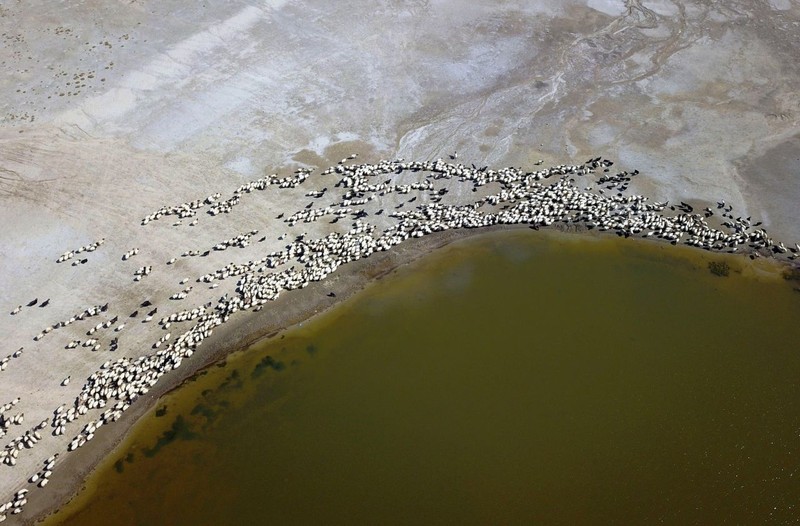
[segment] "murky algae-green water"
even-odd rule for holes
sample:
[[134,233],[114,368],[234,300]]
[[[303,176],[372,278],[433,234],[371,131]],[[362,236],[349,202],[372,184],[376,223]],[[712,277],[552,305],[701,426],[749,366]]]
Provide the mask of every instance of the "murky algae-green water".
[[306,524],[717,524],[787,523],[800,515],[800,294],[781,279],[742,277],[754,272],[748,260],[730,258],[730,277],[713,276],[706,267],[711,255],[663,245],[558,237],[517,230],[458,243],[392,275],[334,311],[236,357],[168,398],[88,483],[88,488],[53,521],[77,525],[135,525]]

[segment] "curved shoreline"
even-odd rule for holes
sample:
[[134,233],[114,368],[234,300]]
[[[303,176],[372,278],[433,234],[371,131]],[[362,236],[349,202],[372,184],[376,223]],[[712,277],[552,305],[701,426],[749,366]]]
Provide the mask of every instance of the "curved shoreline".
[[[83,483],[104,461],[115,453],[134,427],[159,404],[163,397],[178,389],[204,370],[224,361],[232,354],[245,351],[252,346],[337,307],[369,286],[401,267],[412,263],[450,244],[499,233],[530,230],[526,225],[499,225],[485,228],[452,230],[437,233],[367,258],[352,262],[332,277],[284,295],[270,305],[270,309],[255,313],[237,323],[222,325],[197,353],[191,363],[166,378],[129,409],[117,425],[100,433],[90,447],[81,448],[65,458],[60,476],[51,483],[52,496],[58,500],[47,503],[37,500],[27,506],[31,516],[24,524],[39,524],[49,519],[86,488]],[[740,261],[750,268],[743,278],[748,279],[782,279],[782,272],[790,265],[773,259],[751,262],[739,255],[703,253],[687,247],[669,247],[662,243],[634,238],[634,243],[642,243],[667,250],[674,254],[677,248],[683,253],[675,255],[692,263],[723,258],[732,262]],[[577,242],[594,241],[628,243],[589,231],[574,232],[561,229],[549,229],[533,234],[549,236],[555,239],[571,239]],[[335,298],[328,296],[333,291]]]
[[[156,385],[146,396],[139,399],[114,426],[107,428],[93,440],[90,446],[81,448],[66,457],[57,477],[50,484],[52,497],[58,500],[48,503],[37,500],[26,505],[32,516],[23,524],[38,524],[53,515],[83,489],[83,482],[90,473],[94,472],[100,463],[114,452],[127,436],[129,431],[158,404],[162,397],[178,389],[193,377],[234,353],[244,351],[251,346],[296,325],[312,319],[354,296],[366,287],[400,267],[422,258],[432,251],[457,241],[491,233],[481,229],[444,232],[414,241],[414,246],[401,246],[392,251],[383,252],[372,257],[353,262],[332,278],[313,283],[307,287],[284,295],[270,305],[270,309],[255,313],[236,324],[222,325],[195,355],[193,360]],[[502,227],[495,230],[521,229],[521,227]],[[330,291],[336,295],[335,299],[326,295]],[[274,310],[280,311],[276,317]]]
[[[116,303],[88,335],[123,322],[82,343],[92,351],[103,349],[96,337],[112,338],[108,352],[118,350],[116,334],[129,324],[122,341],[129,352],[98,367],[100,360],[116,354],[76,352],[92,369],[75,378],[87,378],[72,401],[57,408],[37,428],[52,427],[56,452],[72,452],[58,459],[59,472],[71,472],[62,483],[59,476],[29,504],[26,489],[38,481],[50,484],[56,460],[47,459],[45,469],[35,473],[29,465],[37,460],[28,452],[19,457],[29,464],[15,473],[31,478],[6,506],[18,513],[27,504],[26,520],[43,516],[56,502],[68,498],[82,479],[157,400],[200,369],[263,338],[323,311],[395,268],[455,240],[507,229],[534,229],[586,239],[617,236],[659,239],[660,250],[685,250],[701,254],[691,247],[702,247],[718,258],[741,249],[752,257],[776,254],[776,259],[797,259],[799,249],[774,242],[764,229],[746,219],[733,218],[730,207],[708,222],[715,212],[693,213],[692,204],[651,203],[646,196],[623,193],[638,171],[609,174],[613,162],[597,157],[578,165],[562,165],[528,172],[511,167],[494,170],[436,161],[385,161],[347,164],[358,155],[354,154],[318,174],[316,188],[303,184],[313,172],[303,167],[287,177],[267,176],[242,184],[228,197],[217,194],[176,205],[163,206],[145,217],[129,231],[142,237],[144,265],[133,274],[135,284],[155,270],[143,285],[130,285],[130,263],[101,269],[110,279],[94,289]],[[196,225],[202,208],[205,220],[215,216],[223,218],[207,228],[210,235],[229,234],[232,227],[242,234],[204,247],[194,235],[201,230],[180,228],[184,217]],[[197,276],[189,306],[182,303],[194,286],[166,297],[179,278],[181,286],[190,281],[186,273]],[[180,248],[169,243],[172,232],[202,250],[186,250],[176,264]],[[94,252],[105,238],[61,255],[56,264],[85,251]],[[83,314],[47,327],[34,340],[77,321],[82,326]],[[69,327],[50,339],[66,341],[86,328]],[[253,209],[263,214],[253,219],[268,234],[257,240],[260,231],[244,220]],[[249,194],[269,189],[272,199],[254,203]],[[55,390],[61,396],[75,392],[66,377]],[[122,419],[121,432],[98,431],[100,427]],[[618,191],[614,197],[592,189],[595,182]],[[109,303],[85,310],[88,317],[105,313]],[[2,453],[13,466],[19,452],[8,447]],[[234,264],[225,249],[246,250]],[[178,374],[172,372],[191,356],[191,364]],[[128,248],[122,255],[123,263],[139,250]],[[254,311],[227,324],[233,313]],[[36,443],[30,430],[19,439]],[[284,196],[294,196],[291,203],[280,202]],[[82,447],[95,438],[99,446]],[[151,321],[161,306],[160,321]],[[52,347],[40,347],[39,352],[52,352]],[[77,423],[86,424],[75,436]],[[578,180],[590,185],[579,190]],[[177,337],[167,331],[174,324]],[[278,236],[279,228],[291,229]]]

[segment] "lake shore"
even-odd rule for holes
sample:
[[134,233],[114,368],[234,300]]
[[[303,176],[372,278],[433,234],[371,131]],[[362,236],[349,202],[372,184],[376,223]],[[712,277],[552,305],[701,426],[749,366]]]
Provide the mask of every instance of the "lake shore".
[[380,253],[350,264],[323,282],[314,283],[303,289],[285,293],[259,313],[250,313],[247,319],[221,326],[214,333],[185,365],[160,381],[147,395],[139,399],[116,424],[105,427],[88,446],[71,453],[60,467],[59,476],[54,478],[47,488],[50,495],[47,500],[32,501],[25,508],[31,515],[26,524],[38,523],[55,512],[81,489],[84,480],[102,460],[111,454],[139,419],[155,407],[161,397],[178,388],[199,372],[226,358],[230,354],[242,351],[262,340],[322,313],[357,293],[370,283],[381,278],[395,269],[423,257],[432,251],[456,241],[487,233],[477,230],[461,230],[442,233],[415,241],[410,245],[403,245],[392,251]]
[[[27,418],[41,423],[14,439],[3,453],[3,482],[14,495],[6,506],[18,511],[25,504],[38,517],[47,504],[64,500],[72,487],[120,438],[101,427],[121,419],[126,429],[158,398],[195,371],[274,332],[297,323],[326,308],[394,268],[450,242],[479,233],[510,229],[535,229],[578,240],[616,236],[660,238],[659,250],[692,251],[691,245],[704,247],[717,258],[732,258],[727,252],[746,251],[755,261],[731,266],[758,270],[769,254],[782,252],[784,260],[798,257],[745,218],[726,228],[721,218],[700,215],[687,203],[669,207],[640,195],[624,195],[625,186],[636,174],[625,171],[607,177],[612,161],[593,159],[581,165],[560,165],[528,172],[513,168],[492,170],[441,161],[349,163],[358,156],[356,152],[322,172],[300,167],[287,177],[265,176],[242,185],[225,196],[220,193],[143,213],[133,207],[108,218],[117,227],[105,237],[65,253],[56,260],[31,258],[38,267],[19,281],[35,299],[12,310],[7,318],[10,342],[24,343],[44,324],[50,322],[11,363],[11,382],[0,384],[0,398],[18,398]],[[618,194],[611,196],[576,186],[595,177],[612,182]],[[192,366],[185,373],[172,373],[184,360]],[[74,482],[57,483],[65,470]],[[55,358],[60,367],[40,367]],[[51,239],[48,246],[51,251],[61,239]],[[81,305],[95,305],[71,316]],[[22,424],[20,416],[4,426]],[[24,492],[38,486],[30,497]]]
[[[253,345],[324,313],[357,294],[366,287],[403,266],[412,263],[445,246],[479,237],[529,231],[526,225],[453,230],[427,236],[349,264],[324,281],[313,283],[303,289],[287,292],[261,310],[238,322],[221,325],[185,365],[162,379],[149,393],[138,400],[116,424],[104,427],[90,444],[68,455],[48,487],[48,500],[39,499],[28,504],[26,511],[31,514],[24,524],[40,523],[55,513],[81,491],[84,481],[104,460],[113,454],[139,420],[153,410],[163,396],[177,389],[207,368],[224,361],[231,354],[244,351]],[[637,239],[618,242],[623,246],[646,245],[655,250],[665,250],[697,268],[705,269],[710,261],[726,261],[735,273],[747,279],[782,280],[787,264],[776,260],[761,259],[752,261],[740,255],[709,253],[686,247],[674,247],[662,242]],[[570,231],[555,229],[544,229],[530,234],[547,236],[554,240],[574,242],[615,242],[610,235],[594,231]]]
[[371,282],[379,279],[402,265],[410,263],[443,246],[472,236],[487,233],[477,230],[448,231],[447,232],[414,241],[413,245],[402,245],[393,251],[376,254],[369,258],[352,263],[327,280],[312,284],[303,289],[285,293],[277,300],[258,313],[253,313],[239,324],[222,325],[198,351],[187,364],[159,382],[151,392],[137,401],[116,424],[103,429],[88,447],[82,448],[67,457],[58,478],[54,478],[47,489],[51,493],[50,502],[32,501],[25,510],[31,512],[30,524],[39,522],[56,511],[79,491],[85,478],[105,458],[111,454],[138,420],[154,408],[161,397],[179,387],[197,373],[236,352],[242,351],[261,340],[314,317],[356,294]]

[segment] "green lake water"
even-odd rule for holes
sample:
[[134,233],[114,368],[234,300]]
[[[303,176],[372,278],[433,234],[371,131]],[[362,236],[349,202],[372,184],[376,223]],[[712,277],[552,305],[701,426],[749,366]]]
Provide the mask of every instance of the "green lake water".
[[[167,397],[88,481],[86,490],[47,523],[76,525],[365,524],[785,524],[800,517],[800,294],[781,278],[757,277],[749,260],[712,255],[668,245],[512,231],[456,243],[394,273],[328,313],[237,355]],[[730,262],[730,277],[712,276],[707,266],[709,260]]]

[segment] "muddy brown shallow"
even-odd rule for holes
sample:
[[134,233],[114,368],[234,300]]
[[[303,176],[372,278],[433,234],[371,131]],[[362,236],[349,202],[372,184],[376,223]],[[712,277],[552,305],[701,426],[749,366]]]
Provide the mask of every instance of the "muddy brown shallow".
[[533,521],[576,524],[788,521],[795,514],[797,437],[800,354],[790,349],[799,336],[800,295],[787,283],[737,258],[714,257],[731,265],[728,278],[710,274],[707,255],[653,244],[542,235],[514,230],[456,243],[390,276],[321,317],[234,356],[163,400],[87,483],[87,489],[48,524],[104,524],[112,513],[117,524],[323,523],[512,523]]

